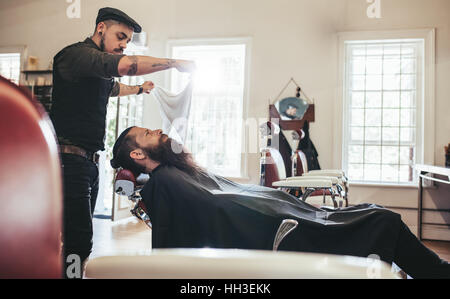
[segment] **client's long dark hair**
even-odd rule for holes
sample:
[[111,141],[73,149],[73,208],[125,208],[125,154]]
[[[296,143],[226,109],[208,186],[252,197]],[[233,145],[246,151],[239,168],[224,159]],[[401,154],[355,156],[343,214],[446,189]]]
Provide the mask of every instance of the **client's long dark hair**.
[[135,127],[130,127],[123,131],[119,137],[116,141],[113,148],[113,157],[110,162],[112,167],[115,169],[121,168],[129,170],[137,177],[142,173],[145,173],[145,167],[138,164],[130,157],[130,153],[134,150],[138,148],[137,144],[134,137],[128,134],[130,130]]

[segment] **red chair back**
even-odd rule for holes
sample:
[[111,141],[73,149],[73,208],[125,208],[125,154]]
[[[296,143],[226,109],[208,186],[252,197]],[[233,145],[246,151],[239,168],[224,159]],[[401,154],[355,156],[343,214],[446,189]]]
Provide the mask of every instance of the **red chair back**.
[[30,94],[4,78],[0,77],[0,230],[0,278],[62,278],[61,257],[62,187],[60,163],[53,128],[42,106],[33,100]]

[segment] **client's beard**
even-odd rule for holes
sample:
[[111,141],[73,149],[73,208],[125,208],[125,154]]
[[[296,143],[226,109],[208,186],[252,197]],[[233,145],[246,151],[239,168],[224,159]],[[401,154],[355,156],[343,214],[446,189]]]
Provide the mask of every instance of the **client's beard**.
[[166,137],[168,138],[164,141],[161,140],[168,135],[162,135],[159,142],[158,146],[151,147],[144,149],[147,155],[153,160],[158,162],[163,165],[173,166],[191,175],[197,175],[201,172],[201,168],[197,165],[193,159],[192,155],[185,150],[182,145],[173,139]]

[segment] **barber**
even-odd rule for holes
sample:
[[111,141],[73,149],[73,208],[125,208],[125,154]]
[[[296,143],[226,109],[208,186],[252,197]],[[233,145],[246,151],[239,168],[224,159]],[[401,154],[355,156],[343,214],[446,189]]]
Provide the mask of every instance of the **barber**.
[[63,255],[64,275],[68,278],[66,269],[78,260],[83,266],[91,253],[93,242],[93,230],[92,219],[99,187],[98,152],[104,150],[104,146],[107,106],[109,97],[148,93],[154,88],[152,81],[147,81],[139,86],[130,86],[117,82],[114,78],[125,76],[138,76],[174,68],[181,72],[192,72],[196,65],[191,61],[156,58],[147,56],[127,56],[123,54],[134,33],[140,33],[142,29],[140,25],[122,11],[112,8],[101,8],[98,13],[94,35],[81,42],[67,46],[54,57],[52,106],[50,114],[60,145],[60,154],[63,167],[64,199],[63,228]]

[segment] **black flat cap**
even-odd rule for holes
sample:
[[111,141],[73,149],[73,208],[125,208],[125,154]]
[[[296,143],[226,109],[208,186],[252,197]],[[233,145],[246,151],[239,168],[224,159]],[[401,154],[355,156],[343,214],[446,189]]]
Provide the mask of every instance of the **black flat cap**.
[[125,24],[133,28],[135,33],[140,33],[142,30],[141,26],[135,21],[126,14],[120,10],[114,8],[106,7],[100,9],[96,20],[96,25],[97,25],[101,22],[108,20],[114,20]]

